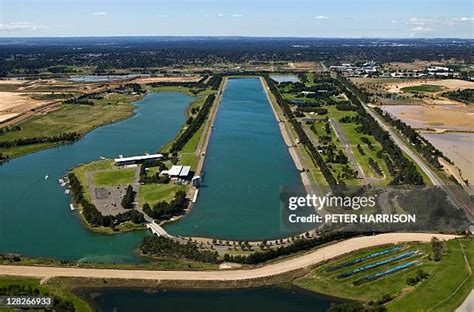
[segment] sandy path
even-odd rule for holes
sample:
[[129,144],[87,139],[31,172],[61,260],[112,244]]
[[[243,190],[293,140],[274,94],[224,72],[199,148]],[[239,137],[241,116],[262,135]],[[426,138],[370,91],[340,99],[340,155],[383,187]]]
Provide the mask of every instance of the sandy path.
[[329,245],[300,256],[253,269],[241,270],[206,271],[163,271],[141,270],[97,269],[75,268],[46,267],[0,265],[0,275],[37,277],[41,278],[64,277],[112,278],[127,279],[154,280],[202,280],[233,281],[268,277],[312,266],[323,261],[354,251],[361,249],[380,245],[414,241],[429,242],[434,235],[440,239],[451,239],[455,237],[454,235],[448,235],[424,233],[389,233],[373,236],[357,237]]

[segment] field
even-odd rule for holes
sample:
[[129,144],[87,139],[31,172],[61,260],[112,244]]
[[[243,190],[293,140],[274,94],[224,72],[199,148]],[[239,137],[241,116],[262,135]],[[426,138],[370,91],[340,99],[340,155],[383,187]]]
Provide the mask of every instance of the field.
[[[59,109],[44,115],[36,115],[25,121],[19,124],[22,130],[8,132],[0,136],[0,141],[11,141],[23,138],[48,137],[63,133],[74,132],[83,134],[99,126],[115,122],[130,117],[133,113],[133,106],[130,102],[139,98],[135,96],[129,96],[118,94],[113,94],[102,99],[94,101],[94,105],[62,104]],[[11,158],[21,156],[27,152],[31,152],[54,146],[56,143],[47,143],[45,144],[35,144],[26,146],[7,148],[0,148],[0,153],[7,154]]]
[[400,90],[404,92],[418,93],[427,92],[432,92],[430,93],[442,91],[443,89],[441,86],[428,84],[422,84],[424,85],[420,85],[405,87],[401,88]]
[[186,191],[186,186],[174,184],[173,182],[168,184],[149,184],[141,185],[138,194],[138,201],[140,206],[143,206],[143,204],[147,203],[150,205],[156,204],[158,202],[163,201],[170,202],[173,198],[175,193],[181,190]]
[[137,168],[124,168],[118,167],[111,170],[98,171],[93,174],[93,182],[95,186],[108,186],[123,185],[127,185],[133,183],[135,179],[136,173]]
[[[345,94],[336,94],[329,97],[322,96],[302,97],[300,92],[294,92],[292,84],[281,84],[279,89],[285,99],[311,105],[317,106],[322,104],[321,108],[326,109],[328,113],[319,115],[307,111],[301,119],[303,127],[315,146],[320,150],[324,160],[329,164],[328,166],[337,180],[342,180],[347,186],[359,186],[363,184],[384,185],[390,183],[390,175],[384,161],[377,157],[377,153],[381,150],[381,146],[373,137],[357,132],[358,124],[351,121],[342,123],[343,118],[349,119],[357,116],[356,111],[346,110],[340,110],[336,108],[336,103],[346,102],[347,98]],[[307,80],[305,84],[307,88],[330,88],[325,80],[318,80],[318,76],[309,72],[306,76]],[[335,146],[334,153],[343,153],[349,160],[345,163],[329,161],[329,155],[326,149],[330,146]],[[325,180],[320,173],[311,171],[317,184],[324,184]],[[380,175],[369,165],[369,158],[373,159],[381,169]],[[369,145],[362,141],[363,137],[371,144]]]
[[[385,305],[391,311],[420,311],[432,308],[437,311],[453,311],[455,307],[459,306],[472,288],[471,277],[467,265],[472,269],[474,262],[474,239],[458,239],[446,242],[444,254],[439,262],[432,260],[433,254],[431,244],[414,243],[398,245],[400,249],[387,254],[362,261],[341,269],[329,272],[328,268],[362,258],[374,253],[393,248],[394,246],[383,246],[355,252],[328,262],[317,268],[309,274],[295,282],[300,287],[329,295],[365,302],[376,301],[387,295],[393,299]],[[417,251],[417,253],[408,257],[357,273],[350,277],[342,278],[336,277],[341,273],[398,256],[410,251]],[[358,286],[353,286],[355,281],[368,276],[385,271],[411,261],[416,261],[415,265]],[[415,277],[420,269],[430,275],[414,285],[409,285],[406,279]],[[463,254],[466,253],[466,261]]]

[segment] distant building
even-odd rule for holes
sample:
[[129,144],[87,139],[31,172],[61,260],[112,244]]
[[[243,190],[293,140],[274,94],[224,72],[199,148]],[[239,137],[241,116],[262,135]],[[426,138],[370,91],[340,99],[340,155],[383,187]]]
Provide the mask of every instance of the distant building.
[[124,157],[120,156],[119,158],[114,159],[115,164],[119,166],[141,163],[147,160],[158,160],[163,158],[163,154],[154,154],[150,155],[144,155],[140,156]]

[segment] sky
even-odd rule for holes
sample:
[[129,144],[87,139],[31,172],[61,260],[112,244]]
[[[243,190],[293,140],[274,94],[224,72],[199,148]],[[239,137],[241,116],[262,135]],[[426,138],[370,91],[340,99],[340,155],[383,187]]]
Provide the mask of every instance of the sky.
[[298,0],[109,0],[0,0],[0,37],[95,36],[235,36],[359,38],[363,37],[386,38],[474,38],[474,0]]

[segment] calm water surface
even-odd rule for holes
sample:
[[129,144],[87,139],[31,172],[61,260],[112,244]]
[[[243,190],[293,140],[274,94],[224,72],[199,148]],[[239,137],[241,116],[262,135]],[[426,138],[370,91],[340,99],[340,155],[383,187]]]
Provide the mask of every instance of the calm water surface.
[[300,82],[299,77],[298,79],[297,75],[291,74],[273,74],[269,76],[274,80],[280,83],[283,82]]
[[271,288],[263,288],[261,289],[233,290],[162,290],[151,292],[140,289],[104,289],[88,290],[83,296],[88,301],[99,311],[132,312],[138,311],[183,312],[224,312],[251,312],[255,311],[260,312],[264,311],[281,312],[313,312],[326,311],[332,303],[337,303],[336,299],[330,298],[293,289]]
[[289,232],[282,232],[280,228],[279,198],[281,186],[301,186],[301,180],[281,135],[277,122],[259,79],[255,78],[243,78],[241,79],[229,79],[218,111],[206,156],[204,183],[200,190],[198,199],[190,214],[180,221],[166,226],[166,230],[175,235],[196,236],[242,239],[257,239],[287,236]]
[[[185,110],[193,98],[180,93],[156,93],[146,95],[144,99],[136,103],[138,107],[134,116],[121,122],[99,128],[86,135],[84,139],[73,144],[61,146],[14,159],[0,167],[0,253],[14,252],[32,256],[52,257],[61,259],[109,262],[133,262],[140,261],[133,252],[146,232],[142,231],[110,236],[95,234],[87,230],[76,215],[69,208],[69,198],[58,183],[58,179],[66,174],[69,169],[81,163],[97,160],[101,156],[112,158],[120,154],[127,155],[141,154],[154,151],[176,135],[185,119]],[[49,179],[45,180],[45,174],[49,174]]]

